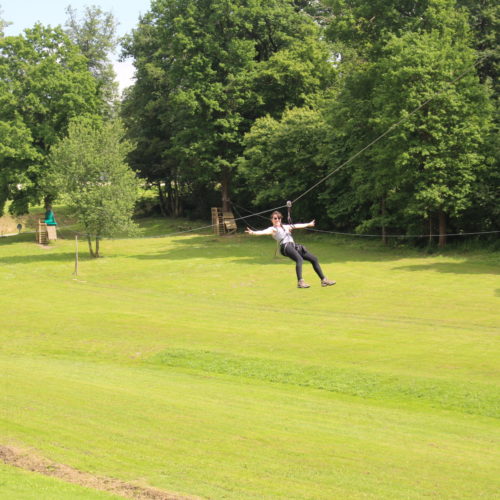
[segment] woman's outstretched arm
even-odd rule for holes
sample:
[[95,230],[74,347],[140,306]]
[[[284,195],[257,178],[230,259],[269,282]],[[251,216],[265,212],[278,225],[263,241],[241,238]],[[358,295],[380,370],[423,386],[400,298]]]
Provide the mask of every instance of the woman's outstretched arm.
[[300,229],[304,228],[313,227],[315,226],[315,220],[310,221],[312,222],[306,223],[295,223],[288,226],[291,229]]
[[274,232],[274,228],[271,226],[266,229],[258,231],[255,231],[247,227],[248,228],[244,231],[247,233],[251,235],[272,235]]

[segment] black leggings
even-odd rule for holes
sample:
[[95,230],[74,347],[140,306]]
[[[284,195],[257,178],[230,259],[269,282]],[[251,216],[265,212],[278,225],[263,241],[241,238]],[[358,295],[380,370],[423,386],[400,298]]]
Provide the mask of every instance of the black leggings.
[[282,255],[286,256],[295,261],[296,265],[296,269],[297,279],[300,280],[302,279],[302,268],[303,260],[306,260],[312,263],[312,265],[316,273],[320,278],[320,279],[324,279],[325,277],[319,264],[317,257],[312,254],[302,245],[294,243],[289,243],[280,247]]

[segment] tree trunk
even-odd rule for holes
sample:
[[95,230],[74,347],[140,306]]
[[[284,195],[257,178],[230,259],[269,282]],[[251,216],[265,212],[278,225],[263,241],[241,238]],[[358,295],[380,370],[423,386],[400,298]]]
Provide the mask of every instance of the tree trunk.
[[230,169],[227,167],[223,167],[222,172],[222,180],[221,184],[222,194],[222,208],[223,212],[226,211],[231,211],[231,204],[229,194],[230,173]]
[[92,240],[90,235],[87,235],[88,246],[89,248],[89,252],[91,256],[91,257],[95,258],[96,256],[92,247]]
[[181,207],[180,190],[179,185],[177,179],[175,182],[175,189],[174,208],[174,212],[173,212],[175,217],[180,217],[181,215]]
[[443,211],[439,211],[439,247],[442,248],[446,245],[446,231],[447,233],[446,215]]
[[54,198],[54,196],[50,195],[46,195],[44,198],[44,206],[46,211],[50,209],[52,205]]
[[100,257],[99,252],[100,240],[99,236],[96,236],[95,245],[95,250],[93,249],[92,244],[92,240],[91,235],[88,235],[87,238],[89,250],[90,254],[92,258],[98,258]]
[[432,215],[433,214],[429,213],[429,240],[428,242],[429,246],[432,245],[433,239],[433,230],[432,219]]
[[385,221],[385,212],[386,214],[385,207],[385,198],[382,198],[381,203],[381,214],[383,219],[382,226],[382,240],[383,244],[387,244],[387,237]]
[[169,213],[173,216],[178,218],[181,214],[181,207],[179,189],[178,183],[175,179],[167,184],[168,188],[167,189],[168,199]]
[[166,211],[167,203],[165,193],[161,186],[161,182],[159,181],[157,185],[159,198],[160,211],[163,217],[167,217],[167,209]]
[[165,185],[167,186],[166,191],[166,198],[168,209],[168,213],[172,216],[174,216],[175,208],[174,201],[175,195],[174,190],[172,186],[172,181],[170,181]]

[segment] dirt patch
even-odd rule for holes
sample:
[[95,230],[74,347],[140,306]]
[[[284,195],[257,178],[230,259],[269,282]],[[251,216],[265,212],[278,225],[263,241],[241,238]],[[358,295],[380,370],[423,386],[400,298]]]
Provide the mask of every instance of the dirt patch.
[[55,477],[67,482],[77,484],[85,487],[108,492],[127,498],[142,500],[152,499],[157,500],[200,500],[199,497],[188,497],[179,495],[154,488],[140,486],[113,478],[98,476],[83,472],[63,464],[56,463],[35,454],[26,452],[10,446],[0,446],[0,460],[9,465],[48,476]]
[[[35,230],[38,225],[38,221],[44,219],[44,212],[36,212],[20,216],[13,216],[6,214],[0,217],[0,235],[13,234],[18,234],[17,224],[22,224],[22,232]],[[55,213],[59,228],[66,226],[75,224],[76,220],[72,217],[62,214]]]
[[17,225],[21,223],[24,229],[26,227],[27,219],[26,217],[13,217],[9,215],[5,215],[0,218],[0,235],[13,234],[17,234],[18,232]]

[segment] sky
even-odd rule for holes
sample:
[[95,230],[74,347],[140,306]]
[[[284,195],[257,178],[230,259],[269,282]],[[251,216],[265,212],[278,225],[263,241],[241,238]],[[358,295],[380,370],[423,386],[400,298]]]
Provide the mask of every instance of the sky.
[[[94,5],[100,7],[103,11],[112,13],[118,22],[117,31],[118,36],[122,36],[134,29],[140,16],[146,13],[150,6],[150,0],[50,0],[46,1],[38,0],[0,0],[0,17],[11,24],[5,30],[5,36],[21,34],[24,29],[32,27],[37,22],[53,26],[60,25],[64,26],[67,18],[66,9],[69,5],[76,10],[79,18],[83,15],[85,7]],[[121,91],[132,83],[134,69],[131,61],[119,62],[118,58],[120,51],[119,46],[112,58],[119,85]]]

